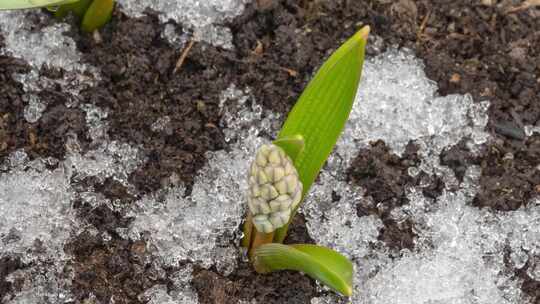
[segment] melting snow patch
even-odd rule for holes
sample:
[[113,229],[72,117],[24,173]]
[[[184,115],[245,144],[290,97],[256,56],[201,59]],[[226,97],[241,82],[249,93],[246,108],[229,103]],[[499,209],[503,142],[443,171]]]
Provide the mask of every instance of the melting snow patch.
[[[521,293],[519,280],[513,278],[513,272],[504,262],[505,248],[510,248],[516,268],[522,267],[527,260],[538,255],[540,234],[540,205],[530,204],[528,208],[506,213],[497,213],[469,206],[476,192],[475,184],[479,175],[479,168],[471,167],[458,191],[446,191],[435,202],[425,198],[420,189],[410,189],[410,204],[392,212],[397,223],[407,220],[413,221],[417,237],[414,251],[403,250],[398,256],[394,256],[377,237],[382,224],[378,218],[371,216],[357,217],[355,205],[365,203],[362,190],[344,182],[344,173],[359,149],[371,141],[381,139],[398,154],[402,153],[406,144],[411,140],[419,144],[423,163],[419,169],[429,172],[454,174],[448,169],[440,165],[438,158],[441,151],[465,138],[472,149],[485,142],[488,136],[483,130],[487,122],[487,103],[474,104],[470,96],[454,95],[439,97],[435,95],[436,87],[425,75],[420,61],[407,52],[392,50],[366,62],[361,87],[349,121],[331,159],[307,198],[302,211],[306,216],[308,231],[317,242],[335,249],[350,257],[355,263],[355,293],[351,301],[360,304],[392,303],[397,304],[430,304],[463,303],[492,304],[529,303]],[[313,304],[347,302],[333,295],[312,299]],[[332,190],[342,197],[332,204]],[[456,178],[444,177],[447,184]]]
[[239,228],[245,212],[245,193],[247,189],[246,176],[248,165],[256,150],[264,141],[260,134],[273,134],[271,121],[275,121],[277,116],[270,114],[265,118],[260,106],[256,104],[249,105],[248,93],[232,87],[223,93],[222,104],[225,112],[222,124],[227,128],[224,132],[232,147],[227,151],[209,152],[207,156],[208,161],[195,180],[191,194],[186,197],[184,186],[179,186],[165,190],[161,193],[152,194],[135,204],[137,208],[133,213],[135,219],[128,234],[135,240],[149,232],[150,242],[154,245],[166,265],[175,265],[180,261],[189,261],[197,263],[207,268],[216,265],[219,271],[227,275],[234,270],[238,256]]
[[[205,1],[193,0],[184,1],[170,0],[162,0],[158,1],[150,0],[122,0],[118,2],[122,5],[124,13],[134,17],[140,17],[147,8],[152,9],[160,13],[160,19],[164,23],[171,19],[179,23],[186,25],[194,30],[194,39],[205,41],[214,45],[226,48],[232,48],[232,35],[229,29],[220,25],[242,13],[244,6],[249,0],[209,0]],[[172,44],[185,40],[174,33],[174,29],[168,26],[163,34]]]
[[21,255],[25,264],[33,259],[25,254],[28,249],[33,247],[36,240],[42,242],[51,253],[56,254],[63,251],[63,245],[69,236],[70,228],[74,223],[74,218],[71,209],[71,199],[73,194],[70,190],[69,181],[69,176],[61,165],[56,170],[47,170],[45,161],[38,160],[27,163],[21,163],[8,174],[0,173],[0,255],[7,255],[12,254]]
[[[47,65],[51,67],[60,67],[67,71],[73,71],[75,70],[84,72],[88,67],[80,64],[80,55],[76,48],[75,42],[70,38],[62,34],[69,30],[69,25],[65,23],[56,23],[38,30],[33,30],[33,27],[40,26],[32,22],[33,18],[27,18],[28,11],[4,11],[0,13],[0,28],[5,40],[5,48],[1,53],[10,55],[14,57],[25,59],[30,65],[38,69],[43,65]],[[44,21],[45,15],[41,14],[36,15]]]
[[165,285],[156,285],[151,288],[146,290],[143,294],[139,296],[139,301],[150,304],[198,304],[198,295],[191,289],[190,282],[192,279],[192,274],[193,268],[191,264],[188,264],[187,267],[172,274],[170,278],[172,282],[169,287]]
[[[74,40],[62,34],[70,29],[67,23],[55,23],[37,30],[34,27],[41,28],[39,23],[46,22],[46,15],[28,11],[0,11],[0,33],[4,38],[5,47],[0,50],[0,54],[23,59],[30,65],[31,71],[27,73],[14,75],[15,79],[21,83],[26,94],[24,100],[27,104],[24,111],[24,118],[31,123],[37,122],[47,105],[40,101],[38,95],[39,91],[57,84],[61,86],[64,91],[70,93],[73,99],[77,98],[78,93],[86,86],[94,85],[98,80],[98,74],[95,68],[80,63],[81,59]],[[39,71],[42,66],[64,69],[66,75],[61,79],[51,79],[41,75]],[[28,18],[31,13],[35,18]],[[35,23],[37,17],[38,22]]]
[[[39,159],[29,162],[24,152],[16,151],[9,158],[10,167],[14,166],[9,174],[0,172],[0,257],[9,257],[20,260],[23,265],[33,265],[9,275],[5,280],[22,283],[21,292],[8,303],[59,303],[64,301],[68,294],[64,290],[64,281],[56,279],[62,276],[63,267],[68,258],[64,254],[63,248],[71,233],[77,226],[71,203],[74,193],[70,188],[68,171],[61,165],[52,171],[46,167],[56,164],[53,160],[43,160]],[[10,298],[6,294],[3,302],[7,302]]]
[[469,138],[471,147],[484,143],[489,136],[484,131],[488,118],[486,113],[489,103],[485,102],[475,104],[470,95],[450,95],[442,97],[436,95],[437,85],[424,74],[422,62],[408,51],[393,49],[365,62],[363,75],[356,101],[345,129],[337,146],[335,155],[339,155],[339,159],[333,157],[331,163],[342,160],[341,168],[346,169],[357,152],[359,147],[366,146],[370,141],[383,140],[396,154],[401,155],[409,141],[415,141],[420,147],[420,153],[424,158],[423,170],[437,167],[438,156],[443,149],[455,144],[464,138]]
[[102,109],[87,105],[87,120],[90,130],[102,135],[93,137],[94,149],[81,155],[76,138],[68,139],[66,160],[61,162],[54,159],[37,159],[31,161],[23,150],[13,152],[0,168],[0,257],[8,257],[19,259],[25,267],[9,275],[6,280],[22,283],[21,291],[12,297],[6,294],[4,302],[13,303],[62,303],[69,300],[68,288],[71,280],[69,270],[65,267],[70,258],[64,252],[64,245],[82,228],[72,207],[72,202],[79,197],[83,199],[90,194],[76,192],[71,183],[89,176],[95,176],[102,180],[110,176],[122,182],[127,182],[127,176],[144,161],[137,149],[124,143],[110,142],[106,136],[106,123],[101,120],[108,115]]

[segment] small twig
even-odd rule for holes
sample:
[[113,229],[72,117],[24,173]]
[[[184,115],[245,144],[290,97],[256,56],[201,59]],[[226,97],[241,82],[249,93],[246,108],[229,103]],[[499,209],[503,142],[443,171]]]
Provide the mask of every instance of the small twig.
[[195,42],[195,40],[191,39],[185,49],[183,51],[181,55],[176,63],[173,73],[176,73],[182,66],[189,52],[193,46]]
[[421,38],[426,27],[426,26],[431,14],[431,9],[429,9],[426,15],[420,25],[419,29],[417,33],[417,40],[419,41],[423,39]]
[[293,77],[297,77],[298,76],[298,72],[295,70],[289,68],[281,67],[280,65],[279,69],[288,73],[289,75],[289,76]]
[[532,7],[535,7],[540,6],[540,0],[529,0],[525,1],[520,5],[516,7],[509,8],[506,12],[508,14],[516,13],[521,11],[526,10]]

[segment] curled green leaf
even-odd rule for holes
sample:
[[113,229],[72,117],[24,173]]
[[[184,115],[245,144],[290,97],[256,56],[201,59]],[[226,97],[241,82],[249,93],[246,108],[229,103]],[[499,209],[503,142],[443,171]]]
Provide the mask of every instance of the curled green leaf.
[[307,244],[286,245],[275,243],[271,243],[262,245],[255,250],[253,257],[254,268],[260,273],[265,273],[282,270],[294,270],[303,272],[324,284],[335,291],[347,296],[352,296],[352,290],[353,265],[348,259],[339,253],[328,248],[320,246]]

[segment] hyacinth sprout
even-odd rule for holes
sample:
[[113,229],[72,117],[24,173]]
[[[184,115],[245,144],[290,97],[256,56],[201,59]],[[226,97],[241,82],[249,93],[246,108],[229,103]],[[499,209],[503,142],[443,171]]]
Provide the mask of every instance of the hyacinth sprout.
[[2,0],[0,3],[0,10],[13,9],[23,9],[45,7],[49,10],[54,13],[55,17],[61,19],[72,13],[80,22],[81,29],[86,32],[93,32],[106,24],[111,19],[115,1],[113,0]]
[[249,188],[248,203],[249,209],[253,217],[252,222],[257,230],[266,233],[270,233],[287,224],[293,211],[300,202],[302,194],[302,186],[296,169],[290,157],[278,146],[271,144],[261,146],[251,166],[249,176]]
[[251,164],[247,179],[249,186],[246,198],[248,205],[242,244],[247,250],[256,271],[262,273],[288,269],[302,271],[337,292],[347,296],[352,294],[353,267],[351,262],[343,255],[329,248],[308,244],[283,245],[288,228],[304,197],[330,154],[344,127],[354,102],[361,75],[369,27],[365,26],[348,40],[330,56],[310,82],[289,114],[276,140],[260,147]]

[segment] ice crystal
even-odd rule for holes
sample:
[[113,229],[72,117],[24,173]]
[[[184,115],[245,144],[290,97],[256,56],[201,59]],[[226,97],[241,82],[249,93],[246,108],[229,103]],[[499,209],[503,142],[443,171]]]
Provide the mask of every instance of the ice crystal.
[[66,145],[67,154],[65,163],[76,172],[75,180],[81,180],[90,176],[95,177],[102,182],[106,179],[111,177],[127,186],[127,182],[129,175],[144,162],[144,157],[138,148],[118,141],[110,141],[107,133],[108,129],[108,124],[106,119],[108,115],[105,110],[93,105],[88,104],[84,104],[80,106],[86,113],[86,120],[88,128],[88,134],[92,142],[93,149],[83,153],[79,146],[78,139],[74,136],[68,138]]
[[404,212],[409,215],[419,229],[418,247],[415,252],[406,254],[383,267],[379,273],[366,283],[365,290],[369,290],[363,299],[368,303],[476,303],[527,303],[519,288],[520,283],[507,268],[504,261],[505,249],[508,245],[513,252],[527,248],[531,257],[537,254],[540,247],[537,241],[540,237],[540,207],[534,205],[511,212],[494,213],[486,209],[480,209],[470,206],[476,190],[473,184],[479,176],[478,168],[471,167],[466,175],[467,180],[457,192],[445,192],[434,202],[428,202],[419,191],[412,190],[410,195],[411,205],[404,207]]
[[[4,11],[0,13],[0,29],[4,38],[5,48],[1,53],[24,59],[32,66],[39,69],[43,64],[52,67],[61,67],[67,71],[84,71],[88,68],[80,63],[80,55],[76,48],[75,42],[70,38],[62,34],[70,29],[66,23],[55,23],[35,31],[32,27],[39,26],[31,21],[35,18],[27,18],[28,11]],[[43,23],[46,15],[39,15],[38,17]]]
[[9,295],[5,295],[3,303],[12,304],[45,304],[68,303],[72,302],[72,296],[69,290],[71,278],[69,273],[63,274],[63,265],[58,261],[62,261],[58,257],[54,257],[55,260],[50,263],[46,261],[41,260],[32,267],[16,271],[10,274],[5,278],[8,283],[17,284],[20,291],[10,299]]
[[24,116],[27,122],[32,123],[33,123],[37,122],[46,108],[46,105],[44,104],[40,101],[38,96],[34,94],[25,94],[27,95],[23,95],[23,100],[28,103],[27,104],[24,109]]
[[21,164],[14,168],[10,174],[0,174],[0,224],[1,254],[24,254],[26,250],[32,247],[36,239],[47,245],[48,249],[55,253],[62,250],[62,246],[69,235],[69,230],[74,220],[70,210],[70,201],[72,194],[69,188],[68,176],[64,168],[60,166],[54,170],[48,170],[38,161]]
[[151,130],[155,132],[166,131],[167,133],[167,129],[170,129],[171,118],[168,116],[163,116],[155,121],[151,126]]
[[165,25],[161,34],[162,38],[166,39],[171,45],[177,49],[183,49],[186,43],[190,38],[190,36],[188,33],[184,33],[180,34],[177,31],[177,25],[170,23],[165,24]]
[[[160,1],[146,0],[123,0],[118,2],[122,5],[123,11],[127,14],[134,17],[138,17],[142,16],[145,10],[149,8],[160,13],[160,18],[163,23],[167,22],[171,19],[193,29],[195,39],[205,41],[217,46],[228,48],[232,48],[232,35],[229,29],[221,25],[230,19],[242,13],[245,4],[249,0],[210,0],[206,1],[192,0],[187,1],[165,0]],[[164,33],[164,37],[177,37],[171,34],[170,29],[166,29],[168,33]],[[174,44],[175,38],[170,42]]]
[[[496,213],[470,206],[476,190],[473,184],[478,176],[478,169],[472,167],[467,174],[468,182],[457,192],[446,192],[434,202],[424,198],[420,191],[412,188],[409,197],[412,205],[404,207],[400,218],[413,220],[417,229],[417,246],[413,252],[403,251],[401,255],[392,259],[387,257],[383,245],[376,241],[379,225],[371,216],[358,218],[347,202],[350,197],[346,194],[344,199],[323,212],[326,207],[318,207],[319,201],[310,201],[307,214],[309,232],[322,244],[337,249],[350,257],[356,262],[354,303],[404,303],[479,303],[492,304],[529,303],[519,288],[520,283],[504,263],[505,248],[510,248],[512,252],[523,252],[526,260],[538,256],[540,248],[538,241],[540,237],[540,206],[532,203],[516,211]],[[336,297],[316,298],[312,303],[336,303],[342,301]]]
[[172,274],[170,278],[172,283],[169,288],[165,285],[156,285],[147,290],[141,295],[139,295],[139,301],[150,304],[198,304],[198,295],[191,289],[190,282],[192,278],[192,274],[193,268],[191,264],[188,264],[187,267]]
[[527,125],[525,126],[524,127],[524,131],[526,135],[527,136],[531,136],[535,133],[540,133],[540,127],[538,126],[531,125]]

